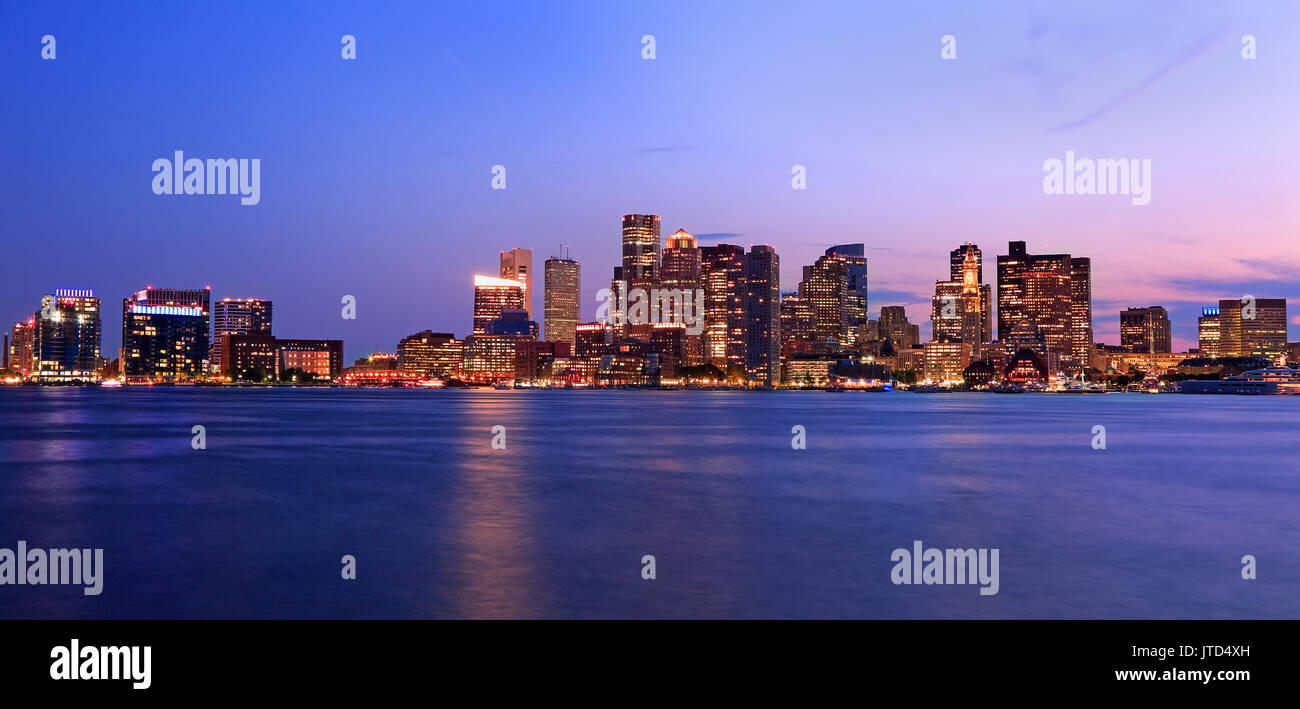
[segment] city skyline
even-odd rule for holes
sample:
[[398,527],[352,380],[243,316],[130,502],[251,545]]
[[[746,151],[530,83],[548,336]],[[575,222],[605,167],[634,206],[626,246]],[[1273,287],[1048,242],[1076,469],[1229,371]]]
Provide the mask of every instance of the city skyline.
[[[8,308],[62,284],[87,284],[104,294],[129,293],[143,283],[213,287],[217,295],[272,299],[286,331],[346,340],[350,359],[423,329],[458,330],[472,296],[459,287],[461,273],[497,273],[496,250],[517,246],[534,249],[534,266],[568,243],[574,260],[602,268],[620,257],[609,216],[660,208],[667,232],[686,227],[702,243],[770,243],[782,257],[781,283],[798,283],[799,268],[836,243],[865,243],[873,262],[871,306],[898,304],[921,313],[933,297],[934,255],[958,244],[1025,240],[1034,253],[1087,254],[1093,260],[1096,313],[1160,304],[1169,310],[1175,350],[1193,346],[1201,307],[1242,294],[1300,299],[1300,269],[1294,250],[1297,140],[1289,126],[1300,99],[1274,90],[1300,61],[1295,6],[1230,8],[1195,2],[1175,18],[1157,8],[1112,9],[1126,21],[1103,26],[1075,8],[1044,15],[1027,3],[982,10],[954,5],[940,22],[893,9],[834,3],[790,13],[759,6],[742,13],[670,3],[658,8],[540,7],[502,18],[483,8],[380,8],[366,12],[291,4],[259,10],[185,7],[168,19],[127,20],[113,8],[91,8],[60,19],[41,8],[6,8],[3,89],[12,106],[0,126],[25,139],[5,143],[8,234],[39,234],[62,247],[59,268],[25,267],[0,282],[0,301]],[[262,159],[261,203],[154,195],[149,163],[180,148],[188,155],[249,156]],[[1153,200],[1140,208],[1121,198],[1044,195],[1041,166],[1067,152],[1151,158]],[[605,274],[590,269],[581,298],[585,321]],[[338,58],[338,38],[346,29],[359,39],[355,62]],[[48,32],[59,37],[59,59],[43,63],[38,39]],[[1118,320],[1098,317],[1096,340],[1118,342]],[[1238,39],[1248,31],[1260,40],[1258,59],[1242,60]],[[358,319],[337,319],[338,298],[357,296]],[[805,47],[795,58],[764,49],[778,39]],[[648,32],[658,39],[656,59],[642,59],[640,40]],[[957,37],[957,59],[941,60],[939,38]],[[807,168],[807,190],[791,190],[791,167]],[[495,164],[507,168],[507,190],[490,189]],[[1215,176],[1236,173],[1248,163],[1252,179],[1225,184]],[[472,29],[495,26],[497,42],[477,43]],[[566,28],[543,41],[531,34],[537,25]],[[864,42],[855,27],[892,27]],[[191,60],[159,64],[158,52]],[[103,349],[119,346],[110,327]],[[1300,339],[1294,315],[1288,340]]]

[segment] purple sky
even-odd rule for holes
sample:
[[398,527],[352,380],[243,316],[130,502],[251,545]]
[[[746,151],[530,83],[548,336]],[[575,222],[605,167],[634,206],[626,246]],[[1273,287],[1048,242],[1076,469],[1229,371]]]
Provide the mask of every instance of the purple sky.
[[[1279,1],[1238,3],[1015,3],[668,3],[338,4],[300,3],[188,4],[127,11],[81,4],[0,5],[0,91],[4,95],[0,221],[8,267],[0,281],[0,318],[23,319],[56,287],[93,287],[106,303],[104,350],[114,353],[120,341],[119,299],[144,286],[213,287],[215,297],[271,297],[279,336],[345,338],[349,361],[424,328],[465,333],[471,327],[472,273],[496,273],[498,250],[533,247],[536,268],[564,242],[583,266],[585,319],[618,260],[620,216],[625,212],[661,213],[665,236],[679,228],[734,244],[772,243],[781,255],[783,290],[794,290],[801,268],[830,244],[862,242],[869,246],[871,309],[903,303],[914,321],[925,321],[934,280],[946,277],[948,250],[968,240],[984,248],[987,280],[1008,239],[1026,240],[1032,250],[1092,257],[1097,339],[1118,343],[1118,310],[1153,303],[1170,308],[1177,348],[1192,345],[1200,306],[1247,294],[1291,299],[1291,340],[1300,339],[1300,249],[1296,247],[1300,36],[1300,4]],[[261,158],[261,204],[241,207],[237,197],[153,195],[151,163],[179,149],[196,158]],[[1150,158],[1153,201],[1143,208],[1120,196],[1048,196],[1042,190],[1043,162],[1069,151],[1092,158]],[[357,36],[357,60],[339,57],[343,34]],[[489,188],[494,164],[507,166],[507,190]],[[940,59],[941,36],[957,37],[957,59]],[[344,322],[339,300],[356,295],[358,319]],[[807,166],[807,190],[791,190],[790,170]],[[1257,37],[1257,60],[1241,58],[1243,34]],[[44,34],[56,36],[57,59],[40,59]],[[656,59],[642,60],[642,35],[656,37]]]

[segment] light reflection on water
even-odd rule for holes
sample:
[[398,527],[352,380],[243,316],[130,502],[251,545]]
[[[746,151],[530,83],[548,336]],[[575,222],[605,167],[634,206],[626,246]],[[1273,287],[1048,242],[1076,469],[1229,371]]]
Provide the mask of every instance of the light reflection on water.
[[[1300,614],[1300,467],[1296,455],[1300,400],[1285,398],[1110,395],[1101,397],[701,392],[356,391],[173,389],[80,389],[0,388],[0,544],[105,547],[106,591],[94,599],[67,588],[0,587],[0,617],[1294,617]],[[1001,592],[984,598],[973,586],[893,586],[889,552],[916,539],[928,545],[1001,548]],[[1258,581],[1240,580],[1240,558],[1249,553],[1261,560]],[[357,557],[358,580],[338,578],[343,554]],[[191,425],[206,426],[208,450],[190,450]],[[640,579],[642,555],[656,555],[658,580]],[[807,427],[808,450],[790,449],[794,424]],[[1093,451],[1091,427],[1106,425],[1108,450]],[[507,450],[491,449],[492,428],[507,426]]]

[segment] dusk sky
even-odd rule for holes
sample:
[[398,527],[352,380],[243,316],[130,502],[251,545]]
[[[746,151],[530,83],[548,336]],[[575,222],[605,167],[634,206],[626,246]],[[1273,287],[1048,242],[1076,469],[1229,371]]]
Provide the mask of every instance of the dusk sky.
[[[870,309],[903,304],[914,322],[926,322],[935,279],[947,279],[948,251],[969,240],[982,246],[988,282],[1009,240],[1025,240],[1030,250],[1092,257],[1095,339],[1118,345],[1118,312],[1127,306],[1166,305],[1179,351],[1193,345],[1200,307],[1246,294],[1289,299],[1290,340],[1300,339],[1300,136],[1300,3],[1276,2],[889,3],[845,2],[157,3],[136,14],[129,3],[0,3],[1,226],[6,267],[0,282],[0,315],[7,325],[30,315],[54,288],[93,288],[104,301],[104,354],[117,356],[121,299],[144,286],[212,287],[214,296],[272,298],[277,336],[345,339],[347,362],[424,328],[465,335],[471,327],[473,273],[497,274],[499,250],[532,247],[540,291],[542,262],[566,244],[583,267],[583,319],[594,318],[597,288],[607,287],[620,253],[620,216],[630,212],[662,214],[664,237],[682,227],[709,243],[772,244],[781,256],[783,291],[795,290],[802,268],[831,244],[865,242],[870,260]],[[151,191],[152,162],[179,150],[192,158],[261,158],[261,203],[243,207],[235,196],[157,196]],[[1043,163],[1070,150],[1083,157],[1151,159],[1151,204],[1135,207],[1127,196],[1052,196],[1043,193]],[[807,190],[790,188],[793,165],[807,166]],[[356,36],[357,60],[342,60],[340,37]],[[339,317],[344,294],[357,298],[357,320]],[[956,60],[940,59],[941,37],[956,36]],[[495,164],[507,168],[507,190],[490,189]],[[40,58],[45,34],[56,37],[57,59]],[[1257,60],[1242,59],[1244,34],[1256,37]],[[643,60],[641,38],[655,36],[656,59]]]

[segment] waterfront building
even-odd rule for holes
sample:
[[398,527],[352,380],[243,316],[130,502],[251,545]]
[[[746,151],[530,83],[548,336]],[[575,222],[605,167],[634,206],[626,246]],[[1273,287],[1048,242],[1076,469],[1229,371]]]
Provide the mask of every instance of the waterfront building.
[[533,311],[532,305],[534,289],[533,285],[532,258],[533,254],[531,249],[513,248],[510,252],[500,251],[500,278],[514,280],[524,285],[524,302],[522,309],[528,313],[530,318]]
[[1160,305],[1147,307],[1131,307],[1120,313],[1121,346],[1135,353],[1154,353],[1159,354],[1172,352],[1171,326],[1166,309]]
[[486,334],[486,327],[489,322],[499,316],[504,309],[525,309],[526,295],[526,284],[521,281],[476,274],[474,280],[475,295],[472,333],[477,334]]
[[458,373],[463,360],[463,341],[457,340],[452,333],[437,333],[430,330],[425,330],[406,337],[399,341],[396,352],[396,368],[407,371],[437,374],[443,376],[454,376]]
[[1249,296],[1241,299],[1224,299],[1219,301],[1219,356],[1228,357],[1260,356],[1272,361],[1283,359],[1286,353],[1287,333],[1286,299],[1254,298]]
[[1198,338],[1199,348],[1203,356],[1214,358],[1221,357],[1220,328],[1220,311],[1217,305],[1202,308],[1202,314],[1198,319]]
[[1088,365],[1092,352],[1091,259],[1062,254],[1028,255],[1024,241],[1011,241],[1009,245],[1009,253],[998,257],[998,337],[1002,340],[1020,320],[1029,318],[1044,336],[1048,351],[1057,356],[1063,368],[1072,373],[1081,373]]
[[705,319],[704,346],[706,362],[725,372],[730,365],[744,366],[746,349],[744,304],[747,288],[745,282],[745,254],[743,246],[729,244],[701,247],[702,276],[705,293]]
[[210,289],[172,289],[148,287],[123,300],[122,348],[119,359],[122,376],[130,382],[158,381],[184,381],[199,378],[205,371],[210,352]]
[[224,372],[228,370],[220,364],[223,350],[222,338],[228,335],[245,334],[272,335],[272,304],[271,300],[252,298],[223,298],[212,305],[212,352],[210,356],[210,363],[214,370]]
[[745,258],[745,279],[746,293],[743,305],[745,321],[745,368],[749,379],[759,386],[774,387],[780,382],[780,320],[779,257],[773,247],[765,245],[753,245]]
[[547,342],[566,342],[572,348],[575,343],[575,329],[580,319],[581,287],[581,270],[578,262],[567,258],[551,257],[544,262],[544,337]]
[[99,381],[99,364],[101,340],[101,313],[100,300],[88,289],[57,289],[54,294],[42,296],[42,308],[33,317],[31,364],[29,375],[32,380],[44,382]]
[[661,219],[659,215],[649,214],[627,214],[622,217],[622,277],[629,282],[642,281],[653,281],[659,278],[661,239]]

